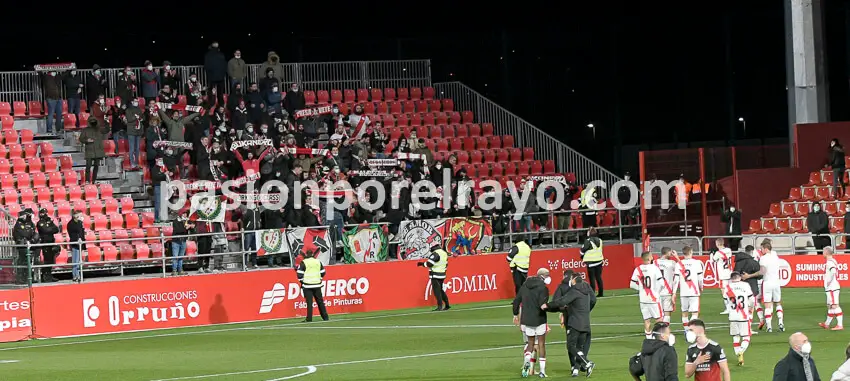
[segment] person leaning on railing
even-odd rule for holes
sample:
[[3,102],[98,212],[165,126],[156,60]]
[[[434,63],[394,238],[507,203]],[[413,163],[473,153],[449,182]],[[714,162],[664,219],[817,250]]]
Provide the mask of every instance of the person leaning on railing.
[[17,255],[14,262],[15,268],[15,280],[17,284],[25,284],[29,281],[27,275],[29,270],[27,256],[30,249],[27,245],[38,243],[38,238],[35,225],[32,220],[33,211],[29,207],[20,212],[17,220],[13,228],[13,239],[16,245],[20,245],[17,249]]
[[[55,243],[55,234],[59,233],[59,229],[44,207],[39,210],[39,221],[36,227],[39,235],[40,242],[46,244]],[[53,245],[41,247],[41,251],[44,265],[51,265],[55,264],[55,258],[59,251],[59,246]],[[42,272],[41,277],[41,282],[54,282],[55,280],[52,275],[52,266],[50,267],[45,267]]]
[[72,280],[75,282],[81,282],[80,272],[81,252],[86,249],[85,241],[85,228],[82,222],[83,217],[83,213],[78,210],[74,212],[72,220],[68,222],[66,228],[69,238],[71,253],[71,261],[74,265],[72,267]]

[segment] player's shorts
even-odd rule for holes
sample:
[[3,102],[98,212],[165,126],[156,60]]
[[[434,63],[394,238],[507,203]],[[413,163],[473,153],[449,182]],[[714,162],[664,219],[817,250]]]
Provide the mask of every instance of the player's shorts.
[[535,327],[531,327],[523,325],[522,330],[527,337],[536,336],[541,336],[545,335],[547,329],[547,325],[546,324],[542,324],[540,325]]
[[839,299],[840,294],[840,290],[835,290],[833,291],[827,291],[826,293],[827,305],[836,305],[840,304]]
[[661,305],[664,312],[671,312],[675,310],[675,303],[673,297],[670,295],[661,295],[660,298]]
[[700,296],[681,296],[681,311],[684,312],[694,313],[698,313],[700,308]]
[[730,321],[730,336],[752,336],[751,323],[747,321],[748,322],[736,322]]
[[766,285],[761,289],[762,297],[762,301],[765,303],[770,303],[781,302],[781,287],[777,285]]
[[663,315],[662,307],[660,302],[656,303],[640,303],[640,307],[643,318],[643,320],[656,319],[660,319]]

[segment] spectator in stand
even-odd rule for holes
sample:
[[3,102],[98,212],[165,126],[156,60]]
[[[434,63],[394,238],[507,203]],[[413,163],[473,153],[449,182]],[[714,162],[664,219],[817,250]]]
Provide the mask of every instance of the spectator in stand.
[[173,90],[173,96],[176,98],[178,92],[180,87],[181,80],[177,70],[172,67],[170,61],[163,61],[163,68],[160,74],[160,82],[163,87],[167,86]]
[[232,87],[238,84],[243,84],[247,75],[247,66],[245,62],[242,58],[241,51],[237,49],[234,53],[234,57],[229,60],[227,66],[227,71],[230,78],[230,86]]
[[80,272],[81,268],[81,251],[86,250],[85,239],[85,228],[83,224],[83,213],[78,210],[74,210],[73,219],[69,221],[66,227],[66,232],[68,233],[71,252],[71,263],[74,264],[72,268],[72,280],[75,282],[81,282]]
[[[50,216],[45,208],[39,209],[39,220],[36,227],[38,232],[40,242],[44,244],[55,244],[55,235],[61,231]],[[55,264],[55,258],[59,251],[59,246],[52,245],[42,247],[41,251],[43,259],[43,263],[51,266],[43,268],[41,275],[41,282],[55,282],[52,273],[52,265]]]
[[129,158],[131,169],[136,171],[141,169],[139,161],[140,143],[145,131],[142,126],[143,113],[139,107],[138,99],[133,99],[128,107],[124,111],[124,120],[126,125],[129,148]]
[[835,199],[842,197],[845,193],[844,173],[845,171],[845,152],[843,147],[837,138],[833,138],[830,144],[830,161],[829,165],[832,169],[833,175],[833,195]]
[[279,57],[274,51],[270,51],[267,56],[267,61],[262,64],[260,68],[259,72],[268,74],[270,68],[272,71],[272,76],[276,79],[278,83],[282,83],[283,79],[283,75],[284,69]]
[[[741,211],[737,209],[734,205],[730,205],[729,209],[726,210],[721,217],[722,222],[727,224],[725,234],[732,236],[737,236],[741,235]],[[738,251],[742,237],[729,238],[729,246],[732,251]]]
[[778,362],[775,366],[773,380],[794,381],[820,381],[819,375],[814,361],[811,357],[812,346],[806,335],[800,332],[796,332],[790,336],[789,341],[790,348],[787,355]]
[[248,121],[251,123],[259,123],[265,110],[265,103],[262,94],[259,90],[257,83],[251,83],[248,91],[245,96],[245,103],[248,109]]
[[243,86],[241,82],[240,82],[233,85],[225,106],[231,114],[235,111],[239,104],[245,100],[245,96],[243,92]]
[[91,72],[87,74],[85,83],[86,87],[86,99],[90,102],[96,100],[99,94],[105,94],[108,87],[107,78],[103,74],[99,65],[94,64]]
[[108,120],[111,113],[110,107],[106,105],[105,98],[102,93],[95,102],[90,106],[91,116],[96,120],[98,128],[100,128],[101,132],[105,135],[109,134],[110,130]]
[[198,101],[202,96],[204,88],[199,82],[195,73],[190,73],[190,77],[185,86],[184,92],[183,92],[186,96],[186,103],[189,105],[196,105]]
[[271,91],[273,87],[279,87],[281,82],[275,76],[274,68],[267,68],[264,70],[265,76],[259,80],[259,88],[260,94],[265,100],[267,93]]
[[87,127],[80,133],[79,142],[84,146],[85,168],[84,183],[95,184],[98,170],[101,161],[105,155],[103,142],[104,138],[102,131],[98,125],[98,122],[93,116],[88,119]]
[[142,95],[146,101],[155,100],[157,96],[160,78],[159,75],[159,69],[155,70],[151,62],[152,61],[145,61],[145,66],[141,73],[141,87]]
[[192,113],[184,117],[180,118],[180,113],[176,110],[171,110],[171,115],[159,109],[158,113],[163,123],[168,130],[169,141],[184,142],[184,129],[186,124],[200,115],[200,113]]
[[[843,216],[843,227],[842,232],[845,234],[850,234],[850,204],[845,204],[845,213]],[[847,243],[847,236],[841,236],[839,241],[845,244]],[[838,244],[837,242],[837,246],[839,246]]]
[[807,225],[809,232],[813,235],[812,239],[813,243],[817,250],[818,254],[822,254],[823,247],[832,245],[831,244],[829,225],[829,215],[822,210],[820,202],[814,202],[812,210],[807,217]]
[[[118,77],[115,90],[115,95],[121,97],[124,101],[129,100],[135,97],[136,90],[136,86],[135,82],[136,80],[135,73],[127,66],[124,71],[118,73],[117,75]],[[97,95],[105,94],[106,93],[101,93]]]
[[261,220],[259,212],[256,209],[256,204],[252,202],[246,204],[246,209],[242,218],[242,230],[249,233],[244,235],[245,261],[253,269],[257,268],[257,255],[256,236],[253,231],[260,230],[260,224]]
[[79,119],[81,110],[81,98],[84,85],[80,76],[79,77],[76,69],[72,69],[68,74],[63,76],[63,80],[65,87],[65,94],[68,104],[68,113],[76,115],[76,120],[75,125],[78,130],[80,127],[80,123]]
[[198,260],[199,264],[198,273],[201,274],[212,271],[209,269],[210,259],[209,255],[212,251],[212,235],[207,234],[212,232],[212,223],[208,222],[202,222],[196,223],[196,232],[203,235],[197,237],[198,255]]
[[[283,229],[285,226],[284,222],[286,218],[283,213],[285,211],[278,209],[265,209],[262,213],[263,229]],[[268,256],[268,266],[271,267],[283,266],[283,255],[279,254]]]
[[159,103],[168,104],[174,104],[178,103],[178,98],[175,92],[172,91],[172,87],[169,85],[164,85],[160,91],[158,98]]
[[266,109],[268,113],[272,114],[281,112],[281,102],[284,100],[283,95],[280,91],[278,84],[273,84],[270,90],[266,93],[265,97]]
[[44,89],[45,102],[47,106],[47,133],[53,133],[53,126],[54,122],[57,123],[57,132],[63,130],[64,125],[62,120],[63,106],[61,95],[61,78],[57,77],[58,73],[55,71],[51,71],[48,73],[41,73],[43,87]]
[[223,96],[226,90],[225,82],[228,66],[227,62],[223,53],[220,51],[218,42],[214,41],[210,46],[204,58],[204,67],[207,77],[208,85],[212,88],[216,88],[216,91],[219,103],[223,105]]
[[284,105],[289,114],[295,116],[296,111],[304,109],[306,106],[306,102],[304,94],[300,91],[298,83],[292,83],[289,91],[287,91],[284,100]]
[[111,115],[111,128],[113,140],[118,147],[120,141],[126,139],[127,130],[126,119],[126,110],[127,106],[122,101],[120,97],[115,97],[114,101],[114,105],[109,108],[109,115]]
[[193,222],[188,220],[188,211],[172,222],[173,234],[174,238],[171,239],[172,269],[172,276],[185,275],[183,268],[183,263],[186,252],[186,237],[195,226]]

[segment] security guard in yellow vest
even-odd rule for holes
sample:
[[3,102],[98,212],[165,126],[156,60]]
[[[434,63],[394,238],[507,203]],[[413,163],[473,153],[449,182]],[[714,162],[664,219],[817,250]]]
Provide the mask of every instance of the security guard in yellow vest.
[[520,240],[511,248],[507,256],[507,260],[512,272],[512,276],[515,287],[515,295],[520,291],[521,286],[525,283],[530,263],[531,248],[522,240]]
[[447,271],[449,254],[438,245],[431,247],[432,252],[426,261],[417,263],[417,266],[429,268],[429,277],[431,282],[432,290],[437,302],[437,308],[433,311],[442,311],[450,309],[449,301],[446,293],[443,287]]
[[313,300],[315,299],[317,305],[321,316],[325,322],[329,319],[323,298],[322,291],[322,282],[325,275],[325,270],[322,262],[312,255],[302,252],[301,254],[302,260],[297,270],[297,276],[302,285],[302,290],[307,306],[307,315],[304,322],[311,322],[313,314]]
[[603,242],[598,236],[597,228],[590,228],[588,232],[588,237],[580,251],[581,257],[587,269],[587,276],[591,289],[595,289],[597,293],[597,297],[603,297],[604,291],[602,276],[602,272],[604,263],[603,246]]
[[583,228],[588,228],[597,226],[597,222],[596,218],[597,214],[595,209],[598,202],[595,187],[585,187],[580,194],[580,208],[582,211],[582,220]]

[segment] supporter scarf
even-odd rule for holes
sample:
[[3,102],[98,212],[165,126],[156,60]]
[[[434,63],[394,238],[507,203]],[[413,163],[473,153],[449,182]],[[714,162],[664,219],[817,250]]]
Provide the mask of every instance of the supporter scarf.
[[567,185],[566,178],[562,175],[549,175],[545,176],[537,175],[526,177],[526,181],[532,181],[536,184],[546,181],[552,181],[561,183],[563,185]]
[[34,71],[38,72],[61,71],[67,71],[71,70],[76,69],[76,64],[72,62],[67,63],[62,63],[42,64],[38,64],[34,65]]
[[282,152],[295,155],[306,155],[315,156],[313,155],[325,156],[330,154],[330,151],[327,149],[316,149],[312,148],[296,147],[282,146],[281,148]]
[[424,160],[426,159],[425,155],[421,154],[404,153],[400,152],[396,155],[399,160]]
[[384,167],[395,167],[399,165],[399,159],[367,159],[367,166],[371,168]]
[[192,150],[193,146],[191,142],[185,142],[171,141],[159,140],[152,143],[154,148],[166,147],[177,148],[181,149]]
[[257,203],[258,202],[263,202],[280,203],[280,194],[255,193],[251,194],[243,194],[239,193],[235,195],[237,200],[242,203],[251,202]]
[[262,139],[258,140],[245,140],[237,141],[233,142],[230,149],[231,151],[235,150],[239,148],[259,146],[269,146],[269,147],[273,146],[273,141],[270,139]]
[[298,119],[309,117],[313,117],[321,115],[330,114],[332,113],[332,108],[329,104],[328,106],[322,106],[314,108],[308,109],[298,110],[295,114],[295,118]]
[[380,170],[366,170],[364,171],[352,171],[348,172],[353,176],[362,177],[392,177],[392,171]]

